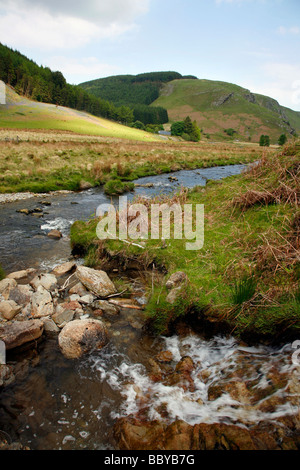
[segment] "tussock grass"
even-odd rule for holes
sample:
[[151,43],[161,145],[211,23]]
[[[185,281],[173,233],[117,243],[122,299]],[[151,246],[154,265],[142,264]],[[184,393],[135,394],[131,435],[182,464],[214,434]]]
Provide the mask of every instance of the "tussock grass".
[[[234,334],[253,340],[258,338],[273,341],[299,334],[300,326],[299,286],[300,272],[298,197],[289,197],[286,192],[273,203],[257,202],[247,205],[239,203],[247,192],[273,193],[285,185],[297,196],[299,179],[293,177],[299,162],[298,145],[294,144],[275,155],[265,154],[260,164],[241,175],[214,182],[209,182],[205,188],[200,187],[162,201],[172,204],[176,200],[193,204],[205,204],[205,236],[204,247],[198,251],[185,251],[186,240],[143,240],[144,249],[115,240],[108,240],[104,242],[99,252],[99,264],[104,253],[110,252],[110,260],[136,260],[141,268],[150,268],[149,294],[151,299],[147,308],[147,314],[158,332],[167,334],[177,318],[185,317],[197,325],[208,322]],[[168,292],[164,285],[167,276],[176,271],[184,271],[189,279],[189,286],[172,306],[166,300]],[[151,283],[153,270],[162,273],[158,282]],[[81,226],[81,230],[88,230],[88,226]]]

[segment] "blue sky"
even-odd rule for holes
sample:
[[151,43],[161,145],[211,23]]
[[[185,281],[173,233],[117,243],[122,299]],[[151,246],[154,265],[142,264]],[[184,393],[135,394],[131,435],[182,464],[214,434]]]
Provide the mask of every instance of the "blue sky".
[[0,42],[20,51],[40,64],[63,72],[68,82],[76,84],[80,82],[111,75],[140,73],[153,71],[172,70],[206,79],[225,81],[243,86],[254,92],[268,95],[276,99],[283,105],[300,111],[300,0],[87,0],[77,3],[71,0],[0,0]]

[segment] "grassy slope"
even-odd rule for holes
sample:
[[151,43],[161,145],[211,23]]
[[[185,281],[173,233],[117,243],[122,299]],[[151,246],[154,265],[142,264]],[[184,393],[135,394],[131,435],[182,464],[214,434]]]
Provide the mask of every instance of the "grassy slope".
[[6,86],[7,94],[7,105],[0,105],[0,128],[19,129],[39,129],[50,130],[69,131],[80,134],[118,138],[143,141],[147,142],[157,140],[154,136],[145,132],[130,128],[111,121],[96,117],[86,113],[59,106],[48,104],[35,102],[18,95],[10,88]]
[[[161,91],[161,95],[152,105],[157,106],[164,106],[168,111],[171,122],[184,119],[187,115],[196,120],[203,131],[219,139],[225,136],[224,129],[233,127],[237,132],[234,138],[241,138],[245,140],[250,137],[252,141],[258,142],[261,134],[269,134],[273,143],[277,142],[279,135],[284,132],[288,134],[290,130],[289,126],[285,124],[276,110],[282,110],[287,116],[292,126],[299,132],[300,128],[300,113],[279,106],[277,102],[271,98],[255,95],[256,103],[250,102],[245,96],[251,94],[248,90],[229,83],[206,80],[175,80],[165,85]],[[231,93],[235,94],[223,104],[219,104],[221,100]]]
[[[189,276],[190,287],[184,291],[173,306],[166,302],[167,291],[161,280],[154,288],[147,311],[159,332],[165,333],[168,329],[169,322],[182,315],[192,314],[196,322],[208,321],[222,325],[225,329],[248,338],[263,337],[273,340],[286,334],[299,334],[300,325],[299,256],[299,175],[300,146],[290,147],[275,157],[270,154],[264,157],[261,164],[249,173],[210,184],[205,189],[199,188],[188,194],[188,203],[205,204],[205,240],[203,250],[190,252],[185,250],[185,240],[167,240],[167,246],[160,240],[149,240],[146,244],[146,250],[114,240],[105,241],[105,245],[97,243],[95,233],[96,221],[92,220],[89,224],[78,222],[73,225],[71,235],[73,245],[89,251],[87,261],[100,266],[106,252],[117,259],[121,256],[128,259],[137,258],[141,266],[154,262],[156,266],[164,266],[169,274],[181,270]],[[270,203],[253,203],[258,192],[259,197]],[[269,196],[276,196],[276,204]],[[250,201],[249,206],[242,206],[246,201]],[[237,298],[244,289],[242,299]]]

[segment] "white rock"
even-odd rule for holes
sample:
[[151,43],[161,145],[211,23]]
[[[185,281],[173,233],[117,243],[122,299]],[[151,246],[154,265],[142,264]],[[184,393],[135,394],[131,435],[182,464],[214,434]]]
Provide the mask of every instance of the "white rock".
[[6,278],[1,281],[0,282],[0,293],[6,301],[7,299],[8,301],[9,295],[11,290],[17,286],[17,284],[16,280]]
[[41,274],[37,276],[30,282],[30,284],[36,291],[40,285],[41,286],[50,292],[51,291],[56,289],[57,285],[57,277],[52,274]]
[[39,286],[37,290],[32,296],[31,307],[32,305],[32,313],[33,317],[38,318],[46,316],[52,315],[54,310],[54,306],[52,300],[51,294],[44,287],[40,286]]
[[116,288],[105,272],[100,270],[94,270],[94,269],[82,266],[78,266],[76,272],[77,277],[88,290],[97,296],[102,297],[100,298],[105,298],[117,292]]
[[57,276],[61,276],[66,274],[70,272],[76,265],[76,263],[71,261],[72,262],[67,262],[57,266],[53,269],[53,274]]

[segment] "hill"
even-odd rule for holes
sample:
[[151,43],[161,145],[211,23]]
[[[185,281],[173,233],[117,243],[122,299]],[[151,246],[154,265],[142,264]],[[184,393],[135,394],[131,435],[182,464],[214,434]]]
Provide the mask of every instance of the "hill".
[[159,97],[161,88],[164,84],[174,80],[180,80],[185,78],[194,79],[197,78],[192,76],[184,77],[177,72],[170,71],[166,72],[153,72],[136,75],[122,75],[93,80],[83,83],[79,85],[83,90],[96,97],[111,101],[117,106],[129,106],[133,110],[134,120],[138,120],[146,124],[163,124],[168,122],[168,115],[166,109],[160,105],[150,108],[148,106]]
[[[182,79],[184,80],[174,80],[163,85],[161,89],[159,98],[154,101],[151,105],[165,107],[168,111],[170,123],[182,120],[188,115],[198,123],[199,127],[203,129],[203,133],[209,135],[215,139],[220,140],[231,138],[258,142],[261,134],[269,135],[272,143],[277,143],[278,137],[283,133],[293,136],[300,132],[300,113],[279,105],[277,101],[269,97],[252,93],[248,90],[236,85],[219,81]],[[229,138],[225,130],[234,130],[233,135]]]
[[157,140],[154,135],[119,124],[110,120],[95,116],[91,114],[66,107],[34,101],[19,95],[10,87],[6,85],[6,105],[0,105],[0,128],[31,129],[44,129],[48,130],[69,131],[80,134],[119,138],[141,141],[152,141]]

